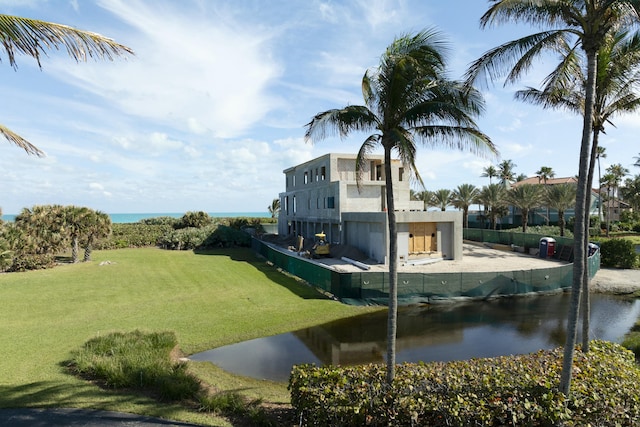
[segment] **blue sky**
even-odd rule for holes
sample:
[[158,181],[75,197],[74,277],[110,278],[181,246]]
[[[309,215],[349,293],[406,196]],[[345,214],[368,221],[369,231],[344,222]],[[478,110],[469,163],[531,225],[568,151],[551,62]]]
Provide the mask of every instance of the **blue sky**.
[[[137,55],[122,60],[79,63],[57,52],[42,60],[43,70],[29,57],[19,57],[17,72],[9,66],[3,52],[0,56],[0,122],[47,152],[46,158],[33,157],[2,141],[0,205],[7,215],[37,204],[75,204],[111,213],[208,211],[213,212],[262,212],[284,188],[284,169],[329,152],[355,153],[366,135],[356,134],[344,141],[334,138],[312,145],[303,142],[304,126],[318,112],[351,104],[362,104],[361,79],[366,69],[377,65],[383,50],[399,35],[436,26],[450,42],[450,77],[460,78],[470,62],[492,47],[530,32],[522,26],[479,29],[479,19],[490,3],[479,0],[388,0],[317,1],[207,0],[0,0],[0,12],[46,20],[100,33],[132,48]],[[511,158],[518,172],[532,177],[541,166],[551,166],[558,177],[577,174],[581,119],[568,113],[544,110],[514,101],[512,92],[527,85],[538,86],[554,58],[536,66],[521,84],[504,88],[501,82],[483,89],[488,109],[478,123],[500,149],[500,158],[492,161],[460,152],[419,148],[417,165],[428,189],[453,188],[462,183],[486,185],[489,179],[480,177],[484,166]],[[615,118],[616,128],[609,127],[601,142],[608,154],[601,167],[620,162],[634,173],[640,172],[632,165],[640,147],[635,138],[640,126],[637,115]]]

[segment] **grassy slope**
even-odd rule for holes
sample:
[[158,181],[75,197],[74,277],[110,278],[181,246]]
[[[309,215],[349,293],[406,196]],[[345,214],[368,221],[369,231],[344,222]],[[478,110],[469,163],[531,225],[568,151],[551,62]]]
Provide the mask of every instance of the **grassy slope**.
[[[0,275],[0,349],[3,361],[0,365],[0,407],[34,406],[87,407],[134,412],[204,423],[204,416],[193,415],[176,406],[159,404],[144,398],[108,392],[69,376],[61,366],[71,351],[98,334],[116,330],[172,330],[176,332],[183,352],[188,354],[235,342],[289,331],[360,313],[367,309],[347,306],[322,298],[313,290],[278,272],[257,259],[247,250],[229,250],[200,255],[189,252],[164,251],[150,248],[95,252],[93,262],[62,266],[49,270]],[[279,401],[286,398],[285,385],[239,378],[227,374],[208,364],[196,364],[194,369],[215,386],[224,389],[249,389],[249,394]],[[105,260],[112,261],[110,265],[98,265]]]

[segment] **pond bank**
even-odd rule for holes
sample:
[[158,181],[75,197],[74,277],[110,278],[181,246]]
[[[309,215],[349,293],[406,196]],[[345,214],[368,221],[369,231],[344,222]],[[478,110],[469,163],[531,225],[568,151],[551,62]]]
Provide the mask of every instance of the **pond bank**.
[[627,269],[601,268],[591,281],[590,288],[592,292],[608,293],[624,295],[637,293],[640,297],[640,269]]

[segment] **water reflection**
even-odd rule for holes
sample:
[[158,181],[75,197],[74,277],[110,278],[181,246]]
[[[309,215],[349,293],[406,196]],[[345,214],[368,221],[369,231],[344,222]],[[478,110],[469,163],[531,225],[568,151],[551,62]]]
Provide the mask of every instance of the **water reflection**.
[[[401,308],[398,315],[397,354],[398,363],[404,362],[460,360],[474,358],[526,353],[564,345],[566,334],[566,319],[570,296],[562,295],[504,299],[451,306],[447,305],[407,308]],[[350,365],[384,361],[386,350],[386,311],[341,320],[286,334],[252,340],[211,350],[191,356],[192,360],[213,362],[228,371],[256,378],[287,381],[292,365],[303,363]],[[614,296],[592,295],[591,320],[592,338],[619,342],[640,315],[640,302]]]

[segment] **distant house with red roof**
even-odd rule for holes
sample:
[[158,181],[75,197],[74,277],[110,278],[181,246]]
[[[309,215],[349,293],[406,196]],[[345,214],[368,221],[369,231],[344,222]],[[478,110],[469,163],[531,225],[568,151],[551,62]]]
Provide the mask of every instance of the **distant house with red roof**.
[[[552,224],[557,224],[559,219],[557,210],[548,210],[545,206],[541,206],[537,209],[530,211],[528,225],[544,225],[548,222]],[[571,177],[550,178],[545,181],[538,176],[533,176],[517,182],[509,184],[512,188],[527,184],[553,186],[551,185],[569,184],[573,184],[577,185],[577,177]],[[522,216],[520,210],[510,205],[508,216],[502,218],[502,225],[507,224],[511,226],[518,226],[522,224]],[[598,216],[600,199],[599,194],[597,189],[592,189],[591,196],[591,203],[589,208],[591,216]],[[564,211],[565,221],[574,216],[574,208]],[[619,213],[615,214],[612,210],[611,219],[619,218]],[[606,213],[606,201],[603,210],[603,217]]]

